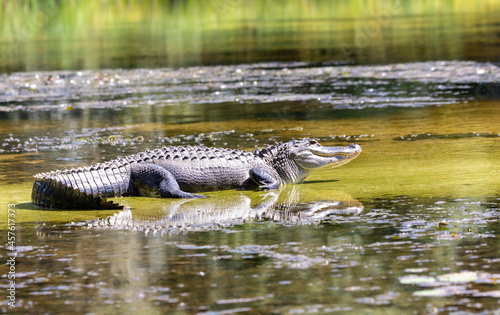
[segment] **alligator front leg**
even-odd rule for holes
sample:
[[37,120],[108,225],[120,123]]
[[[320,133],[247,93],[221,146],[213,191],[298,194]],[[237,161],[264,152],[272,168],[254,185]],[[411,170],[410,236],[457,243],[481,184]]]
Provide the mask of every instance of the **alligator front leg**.
[[166,198],[204,198],[207,196],[186,192],[181,190],[177,181],[173,175],[167,169],[155,164],[133,164],[131,167],[131,183],[135,189],[132,190],[137,192],[137,190],[143,194],[152,195],[159,192],[160,196]]
[[260,189],[265,190],[274,190],[278,188],[279,188],[280,184],[279,180],[277,180],[274,176],[264,169],[262,168],[252,168],[249,172],[250,179],[257,184]]

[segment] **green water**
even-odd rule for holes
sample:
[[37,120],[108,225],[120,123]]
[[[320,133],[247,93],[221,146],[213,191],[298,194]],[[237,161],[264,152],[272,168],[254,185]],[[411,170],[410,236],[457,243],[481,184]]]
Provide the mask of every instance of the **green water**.
[[[73,2],[32,1],[0,4],[0,19],[0,148],[0,216],[2,240],[0,258],[7,263],[15,252],[15,307],[10,307],[8,298],[0,300],[0,310],[9,313],[173,313],[184,314],[271,313],[382,313],[398,314],[499,313],[500,132],[498,46],[497,1],[415,3],[411,2],[356,2],[287,1],[288,5],[269,5],[267,1],[161,2],[116,1],[107,12],[103,1]],[[340,168],[318,170],[300,185],[289,185],[275,192],[231,191],[209,192],[204,200],[167,200],[160,198],[113,198],[125,209],[105,211],[42,211],[33,209],[30,200],[34,173],[83,166],[166,145],[207,145],[252,150],[266,144],[312,136],[328,147],[356,143],[364,148],[360,157]],[[9,264],[3,264],[0,286],[6,298],[10,294]],[[24,19],[29,28],[19,27]]]
[[5,1],[0,7],[0,72],[64,69],[148,68],[247,63],[263,61],[350,62],[366,64],[434,60],[456,60],[499,61],[498,16],[500,12],[500,4],[496,0],[464,1],[455,0],[418,2],[398,0],[390,1],[349,1],[293,0],[275,3],[263,0],[160,1],[119,0],[111,4],[106,1],[71,1],[39,0],[35,1]]
[[[337,101],[329,89],[348,91],[369,72],[372,79],[382,72],[377,67],[303,68],[290,69],[290,78],[272,79],[282,92],[271,95],[261,95],[269,87],[266,76],[254,77],[261,89],[241,90],[234,77],[212,77],[212,71],[238,72],[239,67],[183,69],[186,73],[203,71],[211,78],[211,83],[201,83],[204,79],[165,86],[174,93],[154,92],[159,84],[149,84],[147,77],[169,77],[170,71],[142,72],[107,71],[107,77],[136,78],[138,83],[126,83],[130,93],[122,96],[122,87],[96,81],[88,87],[86,76],[97,75],[89,71],[71,86],[72,92],[86,96],[67,99],[65,86],[73,74],[68,73],[63,84],[17,92],[26,100],[4,104],[2,116],[1,193],[2,209],[14,204],[17,263],[17,310],[24,313],[34,307],[61,313],[69,306],[79,312],[166,312],[192,313],[209,311],[250,312],[322,312],[339,311],[404,313],[478,309],[498,311],[498,263],[500,159],[498,122],[500,118],[497,99],[479,96],[477,89],[462,82],[444,82],[438,72],[440,63],[400,65],[398,76],[410,68],[416,91],[425,86],[426,93],[414,93],[412,104],[396,89],[388,88],[382,79],[371,85],[383,95],[364,96],[371,90],[346,96],[349,101]],[[30,202],[32,175],[41,171],[80,166],[163,145],[199,144],[250,149],[275,141],[313,136],[326,145],[345,145],[353,141],[364,147],[361,156],[342,168],[318,170],[302,184],[289,186],[277,193],[227,191],[207,193],[208,199],[188,201],[164,200],[157,198],[114,198],[127,208],[122,211],[34,211]],[[337,69],[349,77],[327,89],[321,81],[306,88],[312,91],[323,88],[322,94],[306,94],[289,86],[291,78],[302,83],[321,70],[327,72]],[[463,74],[489,67],[495,79],[496,68],[487,64],[453,63]],[[36,74],[9,76],[5,82],[37,82]],[[437,82],[429,82],[426,74],[420,82],[413,72],[433,68]],[[255,72],[270,71],[268,65],[252,65]],[[247,97],[251,103],[224,100]],[[95,99],[106,97],[116,107]],[[436,85],[449,86],[434,93]],[[3,213],[4,234],[8,217]],[[37,106],[48,96],[52,101]],[[226,89],[220,89],[220,84],[232,84]]]

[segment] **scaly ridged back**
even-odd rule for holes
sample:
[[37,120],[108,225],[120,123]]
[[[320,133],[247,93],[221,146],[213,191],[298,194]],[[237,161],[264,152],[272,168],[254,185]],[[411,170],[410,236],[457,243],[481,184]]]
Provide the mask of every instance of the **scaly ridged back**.
[[223,148],[219,148],[199,146],[168,146],[170,147],[165,147],[151,151],[147,151],[127,157],[135,160],[139,163],[144,162],[154,163],[153,160],[164,160],[187,161],[199,161],[220,160],[225,161],[240,160],[244,162],[253,161],[255,157],[253,153],[239,150]]

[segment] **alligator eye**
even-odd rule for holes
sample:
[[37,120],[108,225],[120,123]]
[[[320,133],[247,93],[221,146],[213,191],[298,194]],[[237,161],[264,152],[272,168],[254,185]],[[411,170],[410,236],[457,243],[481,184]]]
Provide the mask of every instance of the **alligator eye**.
[[317,140],[313,139],[310,139],[309,142],[310,146],[311,145],[319,144]]

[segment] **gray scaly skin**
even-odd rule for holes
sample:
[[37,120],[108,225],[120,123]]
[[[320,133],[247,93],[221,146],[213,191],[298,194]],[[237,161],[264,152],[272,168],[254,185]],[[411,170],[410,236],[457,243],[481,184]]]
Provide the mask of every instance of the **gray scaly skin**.
[[166,147],[112,160],[87,167],[41,173],[36,175],[32,193],[32,203],[37,208],[74,209],[115,209],[123,207],[105,199],[109,197],[155,195],[171,198],[201,198],[206,197],[195,192],[231,189],[253,189],[272,190],[287,183],[301,183],[313,170],[326,166],[337,167],[346,163],[357,157],[361,152],[361,146],[354,144],[344,147],[322,147],[314,138],[281,143],[251,152],[222,148],[194,146]]

